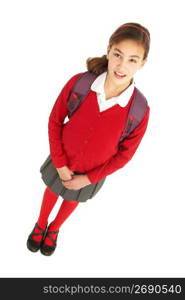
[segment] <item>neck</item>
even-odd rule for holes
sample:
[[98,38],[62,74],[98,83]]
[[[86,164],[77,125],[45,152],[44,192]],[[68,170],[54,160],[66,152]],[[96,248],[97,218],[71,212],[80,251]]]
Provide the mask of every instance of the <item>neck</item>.
[[104,89],[109,93],[115,96],[117,96],[123,92],[125,90],[132,84],[133,80],[133,78],[124,84],[125,85],[119,86],[115,86],[115,84],[110,80],[108,76],[107,75],[105,81],[104,85]]

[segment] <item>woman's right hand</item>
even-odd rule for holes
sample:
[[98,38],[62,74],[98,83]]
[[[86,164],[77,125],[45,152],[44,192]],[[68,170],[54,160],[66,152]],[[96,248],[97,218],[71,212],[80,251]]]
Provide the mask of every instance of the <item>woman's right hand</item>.
[[59,176],[61,179],[61,180],[65,181],[70,180],[72,179],[72,175],[74,175],[73,171],[72,171],[66,166],[64,166],[60,168],[56,168],[57,172],[58,172]]

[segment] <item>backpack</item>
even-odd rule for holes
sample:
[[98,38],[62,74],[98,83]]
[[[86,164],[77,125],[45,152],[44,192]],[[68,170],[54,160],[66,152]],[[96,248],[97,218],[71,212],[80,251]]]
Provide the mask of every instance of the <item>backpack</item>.
[[[88,72],[84,72],[78,77],[77,81],[73,87],[67,102],[67,103],[68,116],[69,120],[72,115],[79,107],[83,102],[90,91],[90,88],[93,82],[99,75],[95,74],[91,72],[87,71]],[[145,114],[148,104],[146,98],[135,86],[134,97],[129,110],[127,119],[125,127],[120,137],[118,144],[120,147],[120,143],[138,126]]]

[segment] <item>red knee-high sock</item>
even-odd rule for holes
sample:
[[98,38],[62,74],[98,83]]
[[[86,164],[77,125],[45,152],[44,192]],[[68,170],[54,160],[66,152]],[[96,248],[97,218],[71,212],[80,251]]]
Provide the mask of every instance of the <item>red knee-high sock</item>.
[[[53,193],[49,187],[46,187],[45,191],[44,192],[43,198],[40,211],[39,217],[37,223],[40,228],[45,229],[46,226],[48,221],[48,218],[59,196],[60,195],[56,195],[58,194]],[[33,236],[33,239],[38,242],[42,240],[42,236],[40,235],[36,236]],[[37,233],[41,232],[39,229],[35,228],[34,232]]]
[[[52,222],[49,227],[49,231],[58,231],[60,227],[63,223],[69,216],[72,213],[79,203],[79,202],[72,200],[63,200],[62,204],[61,205],[58,213],[56,217]],[[53,245],[52,241],[48,238],[46,236],[44,243],[48,245]],[[55,241],[56,235],[56,234],[50,234],[50,235]]]

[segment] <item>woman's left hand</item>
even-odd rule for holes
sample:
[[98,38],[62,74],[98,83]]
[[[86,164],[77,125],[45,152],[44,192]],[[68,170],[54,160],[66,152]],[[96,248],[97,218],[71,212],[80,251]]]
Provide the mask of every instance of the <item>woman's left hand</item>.
[[91,183],[88,178],[87,175],[73,175],[71,180],[66,181],[62,181],[62,183],[66,188],[74,190],[78,190],[90,184],[91,184]]

